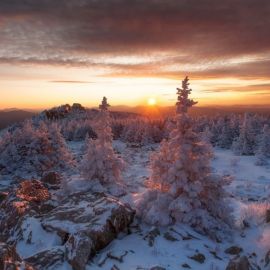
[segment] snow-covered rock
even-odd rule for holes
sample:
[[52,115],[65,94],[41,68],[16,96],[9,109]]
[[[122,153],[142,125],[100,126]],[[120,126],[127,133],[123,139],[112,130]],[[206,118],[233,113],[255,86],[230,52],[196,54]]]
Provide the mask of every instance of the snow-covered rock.
[[241,258],[231,260],[226,268],[226,270],[247,270],[251,269],[250,264],[247,257],[245,256],[244,256],[240,257]]
[[46,174],[41,178],[41,182],[49,189],[54,189],[52,190],[60,189],[61,183],[61,177],[59,173],[55,172],[50,172]]
[[4,241],[11,240],[10,236],[12,236],[12,242],[17,239],[15,235],[20,234],[19,231],[22,229],[20,227],[24,219],[28,214],[32,215],[39,214],[47,210],[49,208],[44,204],[50,199],[50,195],[47,189],[43,186],[41,182],[36,180],[26,180],[20,184],[18,189],[15,189],[8,194],[8,196],[4,199],[0,205],[0,241]]
[[[25,261],[38,270],[50,270],[57,269],[57,267],[61,267],[65,262],[65,253],[63,247],[62,249],[57,247],[51,249],[42,251],[37,253],[30,257],[25,259]],[[65,269],[69,269],[67,264],[67,268],[63,268]]]
[[78,270],[84,269],[89,259],[94,256],[96,252],[107,246],[120,232],[124,232],[132,222],[136,212],[128,205],[123,203],[118,198],[101,193],[93,193],[85,192],[75,193],[59,201],[52,200],[52,196],[48,190],[40,181],[34,180],[28,180],[20,183],[17,189],[12,190],[2,202],[0,207],[0,241],[6,242],[15,246],[19,255],[26,261],[36,269],[40,269],[44,270],[55,269],[66,264],[73,269]]
[[7,245],[6,243],[1,243],[0,241],[0,269],[9,270],[17,269],[24,270],[34,270],[34,268],[26,263],[22,261],[22,260],[18,254],[17,253],[15,247]]
[[60,205],[42,217],[42,226],[48,231],[56,231],[62,238],[62,240],[65,244],[68,260],[74,269],[83,269],[89,258],[106,246],[117,236],[117,234],[125,230],[133,220],[135,213],[129,206],[122,203],[117,199],[103,193],[76,193],[63,200]]

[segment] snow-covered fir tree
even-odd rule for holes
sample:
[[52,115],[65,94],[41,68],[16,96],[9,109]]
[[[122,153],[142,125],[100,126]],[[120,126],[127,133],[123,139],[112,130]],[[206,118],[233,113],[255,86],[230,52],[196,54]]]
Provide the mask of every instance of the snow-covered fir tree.
[[211,132],[213,135],[211,141],[211,143],[214,145],[212,146],[217,146],[220,138],[220,136],[222,133],[222,132],[224,125],[224,121],[223,117],[218,116],[217,119],[214,119],[211,126]]
[[225,117],[223,121],[223,126],[221,130],[221,132],[218,137],[218,140],[217,145],[221,147],[221,148],[230,149],[234,138],[233,135],[233,131],[231,127],[231,124],[230,117]]
[[72,156],[66,144],[66,142],[64,138],[61,133],[61,131],[57,123],[51,123],[53,124],[49,125],[48,132],[48,137],[52,145],[54,153],[61,153],[61,159],[57,160],[58,156],[53,157],[56,158],[52,160],[53,162],[58,163],[61,168],[65,168],[66,164],[67,166],[69,162],[71,162],[73,157]]
[[267,165],[269,163],[270,155],[270,129],[269,125],[265,125],[263,129],[262,134],[258,136],[258,146],[256,152],[256,165],[261,166]]
[[164,135],[163,133],[162,126],[162,122],[158,121],[140,120],[132,120],[128,122],[127,122],[124,127],[122,131],[121,139],[126,142],[131,143],[136,143],[141,145],[145,145],[153,143],[160,143]]
[[212,139],[213,135],[209,127],[210,126],[206,126],[206,127],[202,133],[201,132],[201,137],[203,141],[209,144],[210,144]]
[[75,163],[57,126],[45,124],[44,122],[40,122],[38,127],[33,125],[32,121],[26,121],[22,127],[18,128],[14,131],[5,133],[1,142],[0,145],[1,158],[0,163],[3,173],[12,173],[19,176],[23,175],[40,176],[45,172],[66,168],[70,168]]
[[243,122],[240,128],[240,132],[239,136],[233,143],[232,148],[235,153],[235,154],[242,155],[253,155],[255,154],[256,144],[256,134],[258,134],[260,129],[255,122],[257,122],[256,120],[247,113],[246,113],[244,117]]
[[73,140],[76,141],[84,140],[87,134],[92,138],[95,138],[96,136],[95,132],[93,130],[93,125],[91,117],[93,117],[91,115],[87,115],[85,112],[84,114],[76,115],[71,115],[71,117],[70,118],[66,118],[62,120],[58,120],[58,123],[62,133],[66,140],[71,141]]
[[112,142],[113,138],[111,126],[110,114],[108,110],[108,109],[110,106],[107,101],[107,98],[105,97],[104,96],[102,102],[99,106],[100,111],[98,115],[97,114],[97,119],[93,122],[95,132],[97,133],[99,143],[103,145],[110,145],[111,148],[112,146]]
[[99,105],[100,111],[94,124],[94,129],[97,135],[97,139],[95,140],[87,138],[86,143],[86,152],[82,161],[81,168],[82,175],[86,178],[90,180],[97,180],[103,185],[117,183],[122,183],[122,172],[124,167],[124,163],[122,159],[116,156],[112,144],[112,130],[110,124],[110,117],[108,109],[109,105],[107,101],[106,97],[104,97],[100,106]]
[[175,124],[170,132],[169,139],[162,142],[159,153],[153,155],[151,165],[152,172],[150,180],[152,190],[147,193],[144,198],[139,202],[138,207],[143,219],[148,223],[158,225],[167,225],[176,222],[183,222],[188,224],[203,232],[210,234],[214,231],[222,230],[229,227],[230,223],[230,210],[226,201],[226,192],[223,187],[228,183],[228,179],[212,174],[211,171],[210,160],[212,156],[212,152],[207,143],[205,143],[200,139],[200,135],[193,131],[193,122],[187,113],[188,109],[197,103],[188,97],[191,92],[187,76],[182,82],[182,88],[177,89],[178,100],[176,104],[176,111]]

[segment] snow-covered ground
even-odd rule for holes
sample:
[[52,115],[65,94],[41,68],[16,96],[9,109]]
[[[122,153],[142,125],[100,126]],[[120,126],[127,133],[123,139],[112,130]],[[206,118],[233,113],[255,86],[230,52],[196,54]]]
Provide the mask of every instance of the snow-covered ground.
[[[233,176],[233,181],[228,188],[231,196],[231,203],[234,209],[235,223],[234,233],[228,237],[228,240],[218,243],[197,233],[185,225],[177,225],[167,228],[161,228],[157,230],[146,225],[136,220],[131,229],[131,234],[121,235],[97,255],[93,261],[89,262],[87,269],[91,270],[106,269],[117,269],[142,270],[157,266],[163,267],[168,270],[184,269],[189,267],[193,269],[225,269],[230,259],[235,256],[224,253],[226,249],[232,246],[237,246],[243,249],[240,255],[246,255],[262,269],[270,269],[265,264],[265,255],[270,249],[270,224],[265,223],[265,212],[269,207],[267,201],[270,191],[270,168],[256,166],[254,156],[235,156],[230,150],[214,149],[213,169],[220,174]],[[134,206],[136,201],[147,189],[147,179],[149,175],[149,156],[154,153],[158,146],[153,144],[146,147],[129,147],[124,143],[117,141],[113,143],[115,148],[122,157],[126,163],[126,169],[124,173],[124,178],[128,193],[122,199]],[[69,146],[79,161],[81,153],[82,143],[73,143]],[[85,183],[76,176],[71,176],[70,185],[80,187],[85,188]],[[200,258],[201,262],[194,260],[194,256]],[[242,226],[244,221],[246,227]]]
[[[87,270],[118,270],[148,270],[155,266],[162,267],[167,270],[184,269],[188,268],[202,270],[221,270],[225,269],[230,259],[236,256],[227,254],[225,250],[232,246],[238,246],[244,250],[240,253],[249,257],[250,261],[255,263],[263,269],[270,269],[270,264],[266,267],[265,256],[270,249],[270,223],[265,223],[265,211],[270,208],[269,200],[270,186],[270,167],[260,167],[255,165],[255,157],[249,156],[235,156],[230,150],[214,149],[214,158],[212,164],[213,170],[220,174],[233,176],[233,180],[228,189],[234,211],[235,221],[235,228],[227,240],[218,243],[196,232],[191,228],[185,225],[177,225],[164,228],[158,228],[150,227],[137,219],[132,225],[129,234],[122,234],[88,263]],[[126,168],[123,176],[128,193],[120,198],[135,208],[137,199],[141,197],[148,188],[146,183],[150,173],[150,157],[158,148],[157,144],[140,147],[133,145],[128,145],[119,141],[114,141],[114,147],[117,153],[122,157],[126,164]],[[18,244],[17,249],[18,253],[24,258],[38,251],[55,246],[61,240],[55,235],[49,234],[42,229],[37,222],[33,219],[30,224],[22,224],[26,235],[29,228],[34,227],[33,238],[37,244],[27,248],[23,242]],[[81,178],[79,170],[75,170],[64,177],[67,182],[64,190],[72,193],[88,189],[93,184]],[[83,152],[83,142],[69,142],[68,144],[78,163],[81,161]],[[10,183],[1,181],[2,187],[6,186]],[[66,264],[58,270],[69,269]]]

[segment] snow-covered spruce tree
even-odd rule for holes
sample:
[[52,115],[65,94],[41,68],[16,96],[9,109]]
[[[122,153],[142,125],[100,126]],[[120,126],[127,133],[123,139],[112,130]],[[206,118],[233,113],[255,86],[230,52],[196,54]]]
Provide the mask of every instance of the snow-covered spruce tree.
[[258,130],[254,125],[254,121],[251,116],[247,113],[246,113],[244,117],[243,122],[240,128],[240,132],[239,136],[233,143],[232,148],[235,154],[242,155],[253,155],[255,154],[256,144],[256,135]]
[[56,123],[52,123],[52,124],[48,126],[48,137],[50,142],[52,146],[53,152],[61,154],[61,158],[60,159],[58,155],[52,155],[51,157],[51,161],[58,165],[60,168],[64,168],[74,163],[72,155],[68,149],[66,142],[62,134],[61,133],[60,127]]
[[206,126],[206,127],[202,133],[201,131],[201,139],[205,142],[209,144],[211,144],[211,140],[213,136],[213,135],[209,127],[210,126]]
[[99,107],[100,111],[94,125],[94,129],[97,134],[98,138],[94,140],[88,138],[86,141],[86,154],[85,154],[80,168],[83,176],[87,179],[92,180],[97,180],[103,185],[118,183],[122,183],[122,171],[124,167],[124,163],[121,159],[117,157],[113,149],[112,144],[112,132],[110,124],[110,116],[108,110],[109,105],[107,101],[106,97],[103,97],[102,103]]
[[267,165],[270,158],[270,127],[267,125],[265,125],[263,129],[263,130],[262,134],[258,136],[258,147],[256,151],[256,165],[260,166],[264,166]]
[[220,134],[222,134],[222,130],[224,126],[224,120],[222,116],[218,116],[216,120],[215,118],[214,121],[212,123],[211,131],[213,135],[211,139],[211,142],[213,146],[217,146],[218,145],[219,137],[220,139]]
[[234,137],[233,136],[233,131],[231,127],[231,122],[229,117],[225,117],[224,119],[224,123],[222,128],[221,133],[218,137],[218,140],[217,145],[221,147],[221,148],[230,149],[232,145]]
[[123,130],[121,137],[122,140],[126,142],[135,142],[136,126],[135,127],[134,121],[127,123]]
[[210,160],[213,154],[207,144],[200,139],[200,135],[193,131],[193,122],[187,113],[188,109],[197,103],[189,98],[190,90],[187,76],[182,82],[182,88],[177,89],[178,100],[176,104],[177,112],[175,119],[176,124],[170,133],[169,139],[162,142],[159,153],[153,155],[151,164],[152,172],[150,179],[150,189],[138,204],[138,209],[141,214],[143,219],[148,223],[156,225],[168,225],[174,222],[183,222],[190,225],[199,231],[209,234],[216,232],[215,237],[218,235],[217,231],[225,230],[229,228],[231,218],[230,211],[226,202],[226,194],[224,187],[229,180],[211,173]]
[[41,176],[45,172],[52,170],[59,170],[65,168],[69,168],[73,163],[72,157],[67,148],[64,140],[60,132],[54,127],[50,130],[44,122],[40,122],[40,125],[35,127],[31,121],[26,121],[21,127],[12,132],[6,132],[0,145],[0,166],[4,173],[11,173],[14,175],[21,177]]
[[161,142],[162,139],[164,135],[163,133],[162,126],[163,123],[159,121],[139,120],[133,120],[126,123],[124,129],[123,127],[121,139],[126,142],[131,143],[135,143],[141,145],[141,146],[153,143]]

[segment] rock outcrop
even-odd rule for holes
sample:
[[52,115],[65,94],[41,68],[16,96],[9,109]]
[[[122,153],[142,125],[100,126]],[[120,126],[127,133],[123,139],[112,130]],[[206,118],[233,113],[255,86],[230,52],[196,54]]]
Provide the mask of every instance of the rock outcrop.
[[54,190],[60,189],[61,181],[61,176],[56,172],[50,172],[46,174],[41,178],[41,182],[43,183],[46,188]]
[[15,247],[7,245],[8,244],[2,243],[0,241],[0,269],[14,270],[18,269],[23,270],[35,270],[33,267],[23,261],[17,253]]
[[28,214],[34,215],[38,213],[44,212],[47,207],[45,204],[50,198],[50,194],[47,189],[43,186],[41,182],[36,180],[28,180],[21,182],[18,189],[15,189],[8,194],[5,199],[1,202],[0,207],[0,241],[6,242],[10,236],[16,234],[15,230],[20,230],[20,227],[23,220]]
[[129,206],[122,203],[117,199],[103,193],[96,193],[92,194],[88,193],[77,193],[70,196],[61,202],[61,204],[50,212],[43,216],[42,221],[42,226],[48,231],[56,231],[62,239],[66,249],[68,260],[74,269],[83,269],[88,259],[95,255],[95,253],[105,247],[116,237],[118,233],[126,230],[133,220],[135,213]]
[[[134,219],[135,211],[115,197],[102,193],[88,193],[82,192],[73,194],[62,200],[56,202],[52,200],[49,190],[44,186],[42,182],[34,180],[22,181],[18,189],[11,191],[3,201],[0,206],[0,241],[5,242],[14,246],[14,260],[21,261],[20,256],[17,257],[15,247],[18,253],[22,256],[25,262],[34,267],[33,269],[51,270],[58,266],[69,263],[76,270],[84,270],[89,259],[115,239],[120,232],[128,232],[128,228]],[[43,183],[55,183],[55,175],[51,176]],[[46,238],[41,241],[41,237]]]
[[225,250],[225,252],[226,254],[235,255],[241,254],[240,253],[244,250],[240,247],[236,246],[232,246],[228,248]]
[[65,253],[63,249],[64,248],[57,247],[49,250],[47,250],[37,253],[30,257],[25,259],[26,262],[31,264],[37,270],[52,270],[57,268],[57,267],[62,265],[65,261]]
[[248,258],[246,256],[242,256],[242,257],[235,259],[233,259],[231,260],[226,268],[226,270],[250,270],[251,268],[250,269],[250,264]]

